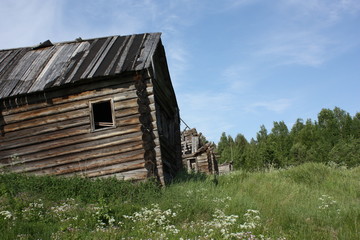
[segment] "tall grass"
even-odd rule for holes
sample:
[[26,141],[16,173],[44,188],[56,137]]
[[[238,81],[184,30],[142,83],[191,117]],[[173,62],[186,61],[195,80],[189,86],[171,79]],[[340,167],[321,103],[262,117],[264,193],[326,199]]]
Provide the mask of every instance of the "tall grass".
[[238,171],[216,177],[199,174],[182,174],[169,187],[161,188],[154,182],[132,183],[109,179],[93,180],[78,178],[37,177],[12,174],[0,175],[0,239],[175,239],[357,239],[360,235],[360,168],[347,169],[316,163],[309,163],[285,170],[275,170],[252,172]]

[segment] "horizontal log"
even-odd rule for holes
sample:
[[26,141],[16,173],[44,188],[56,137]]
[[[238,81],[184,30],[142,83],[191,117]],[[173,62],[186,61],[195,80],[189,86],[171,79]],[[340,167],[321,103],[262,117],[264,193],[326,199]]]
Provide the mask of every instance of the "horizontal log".
[[139,115],[139,114],[135,115],[134,115],[122,118],[116,121],[116,126],[120,127],[127,126],[131,125],[140,124]]
[[129,156],[118,155],[100,159],[95,163],[92,164],[87,161],[84,161],[78,164],[76,163],[57,166],[51,168],[39,169],[31,172],[35,174],[40,173],[44,175],[60,175],[65,176],[69,174],[72,174],[76,172],[81,174],[81,175],[90,173],[90,174],[101,170],[101,171],[115,168],[119,167],[120,168],[131,164],[135,162],[140,162],[138,161],[145,162],[142,158],[143,154],[133,154]]
[[90,127],[89,116],[84,116],[86,117],[82,117],[73,119],[65,120],[61,122],[56,122],[44,125],[42,125],[34,127],[11,132],[6,132],[4,136],[0,137],[1,141],[4,142],[10,141],[27,137],[35,136],[51,132],[60,131],[65,130],[63,129],[71,128],[80,127],[84,125],[88,126],[88,128]]
[[[87,127],[82,127],[80,131],[80,129],[75,129],[72,131],[62,131],[57,133],[55,132],[52,136],[50,132],[47,136],[50,138],[42,137],[37,136],[32,139],[35,140],[24,144],[24,141],[26,141],[26,136],[23,136],[23,140],[4,141],[3,145],[5,145],[3,149],[11,149],[16,147],[25,146],[31,144],[36,144],[45,141],[58,139],[65,138],[66,143],[59,141],[55,144],[59,145],[57,147],[61,145],[66,145],[73,144],[79,141],[79,137],[74,140],[71,138],[67,138],[74,135],[84,134],[89,133],[81,136],[81,141],[96,140],[96,136],[105,134],[107,130],[98,131],[90,134],[90,125]],[[137,115],[132,115],[132,116],[121,118],[116,121],[117,128],[111,130],[108,137],[113,135],[119,131],[123,131],[122,135],[128,132],[125,128],[129,128],[129,126],[140,124],[140,122]],[[42,150],[50,149],[55,147],[53,143],[46,143],[41,146]],[[33,146],[32,148],[27,150],[19,149],[17,151],[22,153],[27,151],[34,151]],[[9,154],[5,151],[0,151],[0,159],[5,155]],[[141,130],[137,125],[136,130],[137,131]],[[10,146],[12,142],[14,145],[14,147]],[[101,138],[107,137],[106,135]],[[132,128],[130,128],[130,131],[132,131]]]
[[144,161],[143,157],[143,153],[141,150],[133,151],[132,151],[127,154],[128,155],[123,154],[119,155],[111,156],[107,158],[95,159],[98,161],[84,161],[80,163],[84,163],[82,165],[72,166],[67,166],[67,170],[62,166],[58,168],[55,169],[55,174],[60,175],[66,174],[72,172],[86,172],[95,171],[101,168],[101,169],[105,169],[107,167],[112,167],[116,165],[117,164],[123,163],[132,162],[140,159],[143,163]]
[[85,176],[90,177],[95,177],[112,174],[124,172],[137,169],[144,168],[145,163],[143,159],[139,159],[141,160],[137,160],[130,162],[114,165],[109,168],[103,168],[100,170],[88,172],[85,172]]
[[0,152],[2,156],[0,159],[6,159],[15,154],[21,159],[21,162],[25,162],[37,160],[41,160],[57,156],[61,156],[69,154],[88,151],[94,149],[99,149],[116,144],[124,144],[122,143],[141,141],[142,133],[137,130],[133,129],[129,133],[125,134],[125,132],[120,131],[115,134],[110,134],[113,136],[109,138],[109,135],[100,135],[95,137],[89,138],[85,141],[81,141],[81,142],[63,145],[59,145],[59,143],[55,143],[51,147],[54,149],[44,148],[42,145],[36,148],[35,147],[31,150],[26,148],[27,151],[17,151],[11,150],[3,152]]
[[[48,106],[39,109],[35,109],[23,112],[17,114],[7,115],[9,116],[4,115],[4,122],[7,124],[23,122],[27,120],[34,119],[42,117],[47,117],[51,115],[57,114],[64,113],[71,111],[83,109],[89,109],[89,98],[85,100],[74,101],[70,103],[53,105],[54,104],[48,104]],[[137,97],[136,92],[132,91],[125,94],[111,95],[105,95],[98,97],[94,97],[90,99],[92,101],[97,101],[108,98],[113,98],[115,105],[115,110],[118,110],[126,108],[129,106],[133,106],[135,101],[136,106]]]
[[114,177],[121,180],[145,180],[147,177],[148,172],[147,171],[145,168],[140,168],[142,169],[138,169],[125,172],[117,173],[108,175],[100,176],[95,176],[101,178],[105,178]]
[[119,109],[115,111],[115,116],[117,119],[138,114],[139,113],[138,108],[138,106],[133,107],[124,109]]
[[110,159],[114,157],[118,157],[125,158],[133,155],[140,154],[144,153],[141,142],[137,141],[133,142],[125,143],[120,144],[115,142],[113,145],[105,146],[100,149],[91,149],[84,152],[78,152],[69,154],[65,156],[57,156],[39,161],[33,160],[34,161],[29,160],[21,165],[12,166],[8,169],[14,172],[27,172],[36,171],[42,169],[65,166],[69,166],[83,168],[87,166],[87,164],[91,165],[95,165],[101,163],[106,159]]
[[[135,92],[135,86],[127,83],[120,83],[122,84],[115,85],[111,87],[106,87],[100,90],[94,90],[80,91],[80,93],[69,94],[65,94],[60,97],[50,98],[50,102],[44,102],[31,104],[27,105],[19,106],[15,108],[8,109],[4,109],[3,116],[5,116],[23,112],[25,112],[42,108],[45,108],[49,106],[49,104],[53,105],[57,105],[67,103],[72,103],[81,100],[88,100],[93,99],[99,97],[107,97],[111,95],[117,94],[122,95],[128,92]],[[132,82],[132,78],[128,80]]]
[[86,117],[84,116],[89,116],[89,110],[87,109],[82,109],[84,110],[69,111],[71,112],[62,113],[49,116],[42,118],[29,120],[21,123],[22,124],[16,123],[14,123],[3,126],[3,127],[5,134],[8,132],[21,130],[24,129],[38,126],[63,121],[75,118]]
[[42,143],[61,139],[73,136],[82,135],[90,132],[89,126],[88,125],[85,125],[74,128],[64,129],[65,130],[51,132],[40,135],[30,136],[23,136],[22,138],[13,140],[9,140],[1,142],[0,143],[0,147],[1,151],[32,145],[37,144],[42,144]]
[[42,117],[46,117],[50,115],[58,114],[76,110],[83,109],[87,109],[89,106],[88,101],[77,101],[76,104],[72,103],[65,104],[52,106],[53,105],[50,105],[44,108],[31,110],[32,111],[27,111],[16,114],[8,115],[9,116],[4,116],[4,120],[6,124],[16,123],[21,122],[23,122],[30,119],[34,119]]
[[114,102],[115,111],[117,111],[123,109],[135,107],[139,107],[138,106],[137,98],[133,98],[135,99],[130,99],[122,101]]

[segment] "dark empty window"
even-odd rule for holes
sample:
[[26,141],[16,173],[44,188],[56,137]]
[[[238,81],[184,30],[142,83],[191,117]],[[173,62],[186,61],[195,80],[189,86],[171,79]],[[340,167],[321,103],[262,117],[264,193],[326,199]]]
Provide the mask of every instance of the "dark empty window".
[[99,102],[91,103],[92,113],[92,129],[94,130],[106,128],[115,126],[114,125],[114,121],[113,112],[112,101],[110,100],[106,100],[108,101],[103,101]]

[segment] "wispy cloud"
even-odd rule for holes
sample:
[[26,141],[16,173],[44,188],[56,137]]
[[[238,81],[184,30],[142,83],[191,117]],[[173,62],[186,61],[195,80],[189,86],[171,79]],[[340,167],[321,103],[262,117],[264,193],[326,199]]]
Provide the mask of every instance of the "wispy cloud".
[[259,48],[253,53],[258,59],[262,59],[274,65],[291,65],[289,64],[312,66],[314,67],[319,66],[333,57],[346,51],[352,43],[346,42],[338,35],[336,38],[332,33],[331,29],[341,23],[342,20],[352,14],[355,15],[360,13],[360,2],[356,0],[313,0],[309,1],[299,0],[282,0],[276,9],[276,14],[280,15],[284,20],[273,28],[266,30],[260,41],[254,42]]
[[41,41],[46,40],[50,33],[56,31],[56,20],[59,16],[58,12],[61,8],[61,5],[55,1],[48,1],[34,0],[30,1],[24,0],[15,1],[7,0],[1,1],[0,15],[2,20],[0,22],[0,28],[2,32],[0,40],[0,48],[7,48],[32,45],[38,44]]
[[243,92],[250,87],[253,83],[254,82],[249,82],[251,81],[249,80],[254,78],[249,78],[249,71],[252,71],[247,68],[250,66],[243,63],[234,63],[223,70],[222,74],[223,82],[227,84],[228,91],[235,92],[238,94]]
[[314,32],[305,31],[299,32],[286,31],[281,33],[275,33],[267,38],[265,43],[263,43],[263,47],[254,53],[260,59],[265,59],[276,65],[282,65],[295,64],[313,66],[318,66],[320,65],[329,58],[331,52],[327,50],[336,43],[331,40]]
[[279,99],[266,101],[261,101],[253,103],[246,107],[247,111],[255,113],[253,112],[263,111],[263,109],[277,113],[281,113],[290,108],[292,105],[293,100],[292,99],[283,98]]
[[301,0],[283,0],[282,5],[287,8],[291,7],[294,11],[291,13],[295,13],[295,17],[299,16],[308,20],[309,16],[312,20],[320,21],[320,23],[333,24],[338,21],[339,21],[345,16],[349,14],[358,14],[360,11],[360,2],[357,0],[311,0],[307,1]]

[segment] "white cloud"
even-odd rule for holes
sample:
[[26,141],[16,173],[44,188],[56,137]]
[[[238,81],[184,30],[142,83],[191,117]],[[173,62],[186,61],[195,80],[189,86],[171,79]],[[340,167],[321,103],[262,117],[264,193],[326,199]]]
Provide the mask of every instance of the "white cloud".
[[[222,75],[222,82],[226,83],[228,90],[235,93],[236,92],[237,94],[242,93],[248,89],[248,88],[254,84],[254,82],[255,74],[251,74],[251,72],[253,72],[249,63],[240,62],[229,66],[223,70]],[[252,81],[251,83],[249,79],[253,80]]]
[[300,22],[306,23],[308,27],[312,28],[315,27],[330,27],[340,22],[345,18],[349,16],[359,14],[360,10],[360,2],[357,0],[283,0],[281,5],[284,11],[289,13],[293,20]]
[[10,0],[1,1],[0,16],[1,19],[0,24],[0,28],[2,31],[2,35],[0,39],[0,49],[24,46],[32,46],[37,44],[41,41],[46,41],[49,37],[49,33],[56,31],[56,21],[59,16],[58,12],[61,8],[61,4],[55,1],[31,0],[33,1],[23,0],[14,1]]
[[263,59],[273,65],[286,65],[291,64],[311,66],[316,67],[349,49],[349,46],[355,45],[360,42],[355,39],[345,42],[344,38],[340,35],[335,34],[332,30],[341,29],[342,20],[350,15],[355,15],[360,13],[360,1],[354,0],[283,0],[278,6],[277,14],[282,17],[284,21],[270,29],[266,30],[261,40],[257,41],[255,45],[259,46],[259,50],[255,51],[255,56],[259,59]]
[[273,36],[268,36],[265,43],[263,43],[263,47],[254,54],[260,59],[264,58],[274,64],[279,65],[296,64],[312,66],[319,66],[330,57],[330,52],[327,50],[336,43],[320,35],[309,31],[296,32],[286,31],[281,33],[273,33]]
[[247,111],[250,112],[257,112],[262,109],[267,109],[265,110],[271,111],[277,113],[283,113],[283,112],[291,107],[293,100],[291,99],[282,98],[282,99],[271,100],[267,101],[261,101],[250,104],[247,108]]

